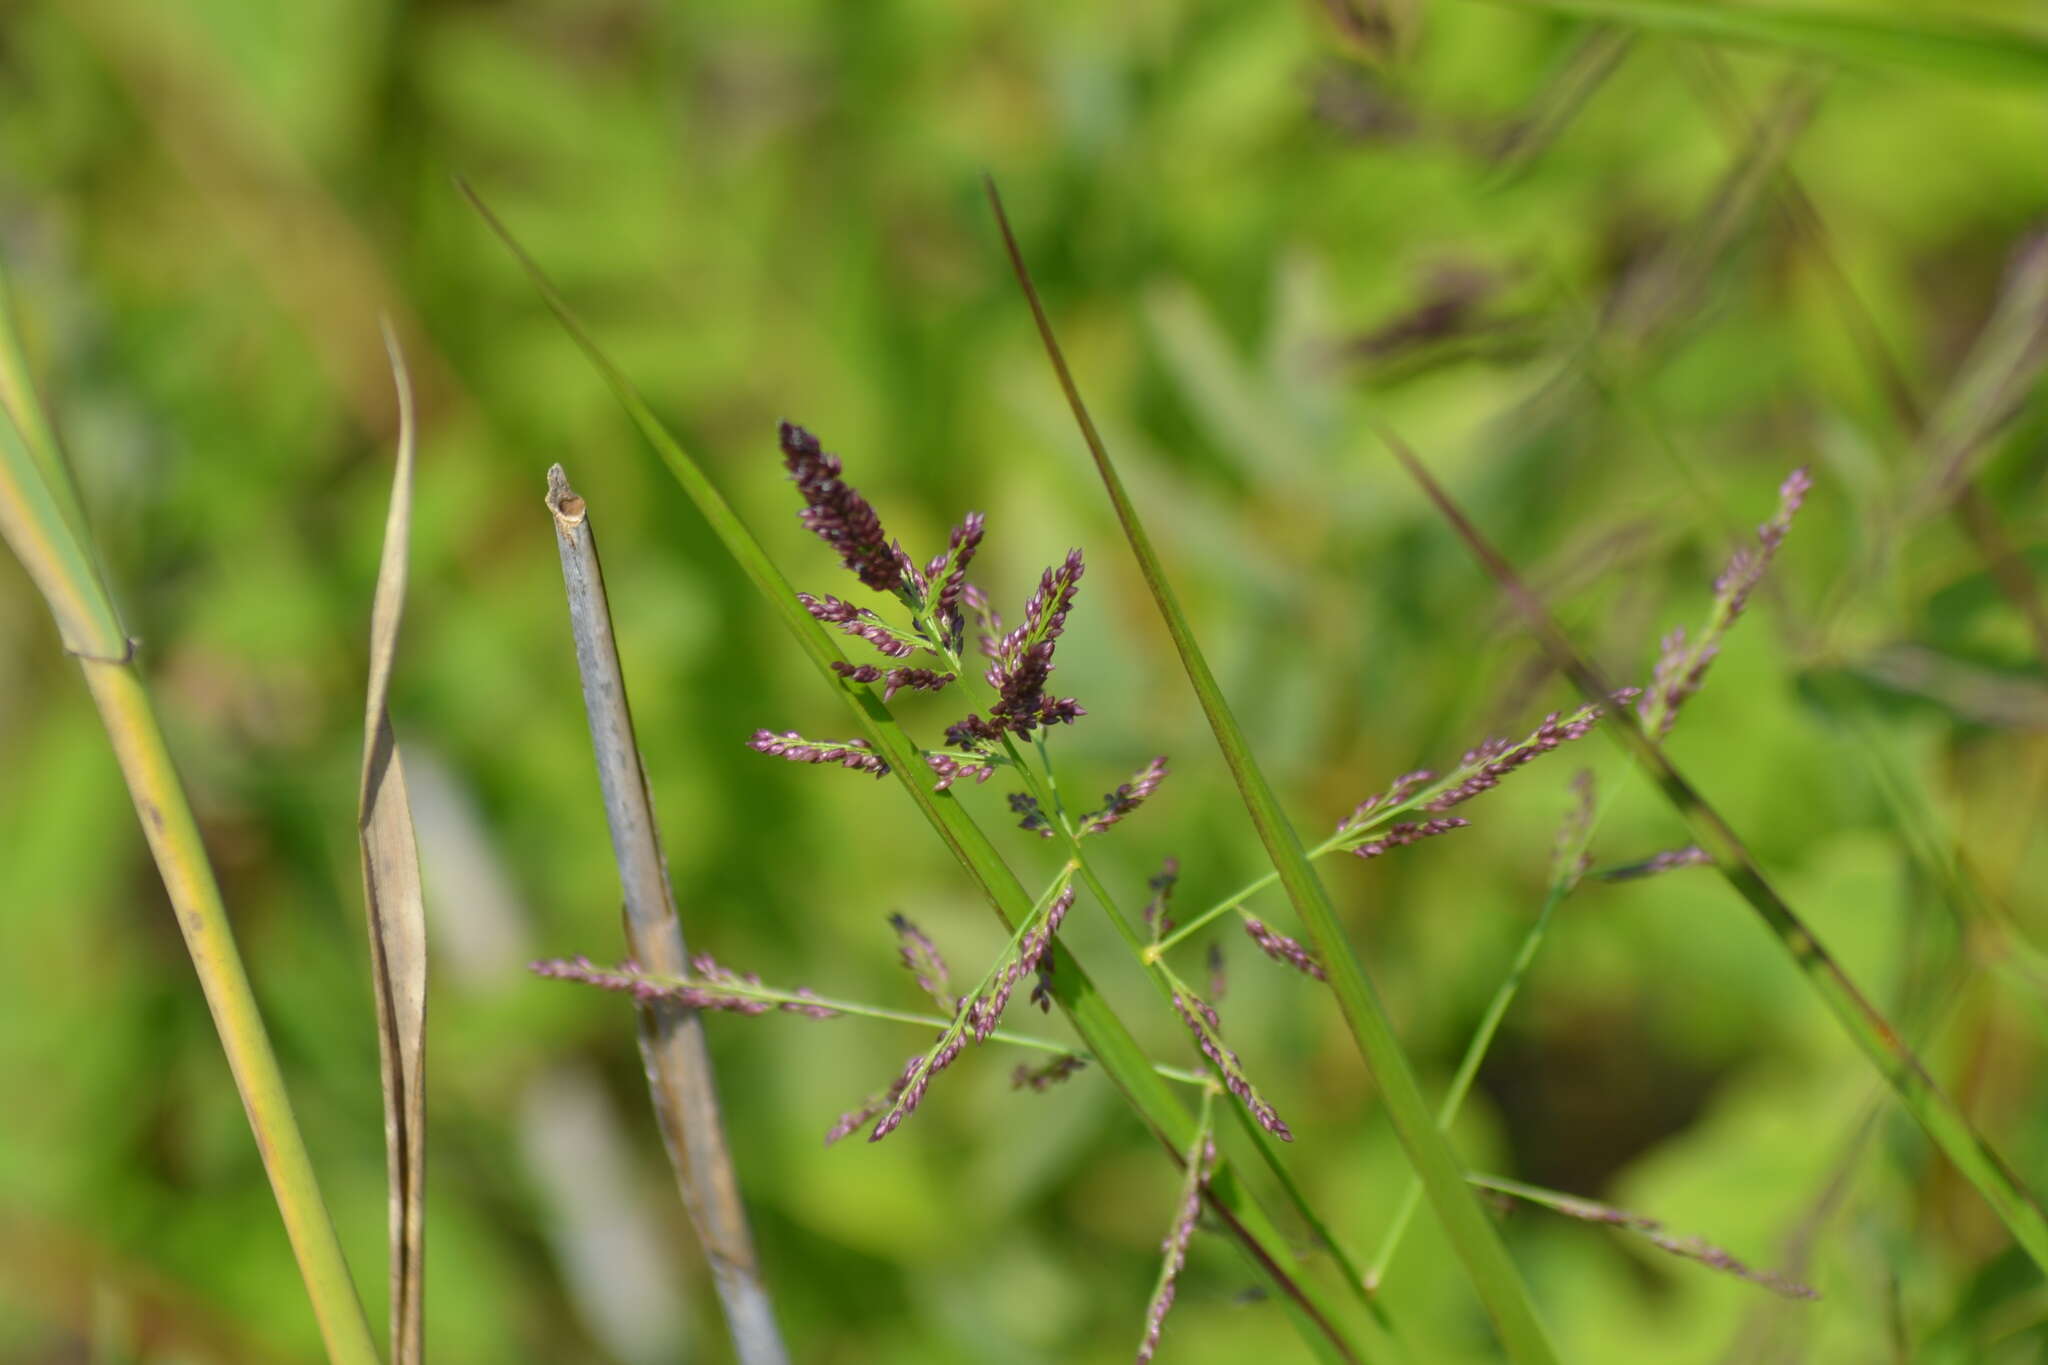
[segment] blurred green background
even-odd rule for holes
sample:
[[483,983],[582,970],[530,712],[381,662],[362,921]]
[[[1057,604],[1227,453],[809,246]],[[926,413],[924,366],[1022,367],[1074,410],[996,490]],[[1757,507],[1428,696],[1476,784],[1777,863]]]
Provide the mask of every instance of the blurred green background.
[[[1973,535],[1918,496],[1940,447],[1921,433],[1999,308],[2007,259],[2047,209],[2048,79],[1907,47],[1879,66],[1610,29],[1521,6],[1438,0],[1400,61],[1363,61],[1347,3],[393,3],[22,0],[0,8],[0,253],[161,706],[373,1322],[383,1315],[383,1149],[353,825],[367,625],[395,422],[375,321],[389,312],[408,342],[424,405],[411,595],[392,706],[412,775],[433,918],[427,1310],[433,1360],[723,1361],[729,1347],[651,1127],[626,1005],[524,973],[534,955],[618,955],[617,902],[542,490],[557,459],[590,502],[691,945],[774,982],[916,1009],[885,916],[908,912],[972,980],[1002,939],[896,785],[768,761],[741,744],[758,725],[841,734],[842,714],[449,182],[466,175],[538,257],[803,588],[847,592],[832,556],[799,528],[772,441],[777,416],[810,423],[918,555],[969,507],[991,514],[977,578],[1009,613],[1069,544],[1091,554],[1057,679],[1091,714],[1056,740],[1064,777],[1092,792],[1169,753],[1175,776],[1100,854],[1133,904],[1163,855],[1179,855],[1190,910],[1257,874],[1262,856],[1071,428],[997,248],[976,176],[997,174],[1072,358],[1234,701],[1303,829],[1319,832],[1395,774],[1530,725],[1572,696],[1370,436],[1369,418],[1402,430],[1617,677],[1645,679],[1664,630],[1703,618],[1716,568],[1803,461],[1819,487],[1670,750],[2027,1179],[2048,1188],[2042,804],[2048,703],[2037,641]],[[1811,1280],[1825,1300],[1792,1305],[1596,1228],[1516,1210],[1506,1234],[1571,1360],[2040,1361],[2048,1295],[1967,1186],[1929,1152],[1748,910],[1710,871],[1587,887],[1565,907],[1456,1135],[1472,1165],[1624,1205]],[[219,1048],[92,708],[26,579],[0,569],[0,1359],[304,1362],[318,1340]],[[765,1266],[798,1359],[822,1362],[1124,1360],[1136,1341],[1177,1179],[1099,1075],[1020,1095],[995,1049],[967,1057],[890,1143],[820,1146],[822,1132],[924,1041],[914,1029],[780,1017],[713,1019],[712,1035]],[[1466,808],[1473,830],[1326,875],[1429,1087],[1441,1087],[1538,902],[1573,768],[1590,764],[1615,799],[1595,852],[1614,863],[1684,842],[1680,823],[1596,736]],[[1368,1255],[1406,1181],[1395,1143],[1328,1000],[1226,928],[1231,1038],[1300,1138],[1288,1155],[1339,1235]],[[2010,300],[2012,421],[1982,451],[1981,501],[2020,563],[2044,563],[2039,301]],[[1306,1358],[1221,1238],[1198,1237],[1161,1360]],[[1492,1358],[1471,1291],[1423,1216],[1386,1290],[1422,1361]],[[1190,1060],[1189,1042],[1083,899],[1065,937],[1161,1057]],[[1030,882],[1053,854],[1009,825],[1000,781],[966,793]],[[924,739],[959,713],[950,695],[898,701]],[[2038,5],[1946,7],[2038,27]]]

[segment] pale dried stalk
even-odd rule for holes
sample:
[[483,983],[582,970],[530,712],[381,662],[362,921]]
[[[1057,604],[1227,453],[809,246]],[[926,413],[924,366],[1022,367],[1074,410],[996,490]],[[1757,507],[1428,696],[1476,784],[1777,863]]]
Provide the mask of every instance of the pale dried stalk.
[[387,705],[406,585],[414,447],[413,407],[409,376],[394,334],[387,322],[384,335],[397,389],[400,420],[398,454],[372,614],[369,678],[366,693],[364,764],[359,799],[359,836],[376,1010],[387,1147],[391,1298],[390,1352],[393,1365],[420,1365],[423,1349],[424,1077],[427,941],[416,837],[402,763]]
[[[645,970],[659,975],[686,976],[690,967],[634,734],[588,509],[558,465],[550,469],[547,502],[556,530],[578,660],[606,812],[624,893],[629,953]],[[640,1043],[656,1114],[686,1208],[707,1255],[741,1365],[785,1365],[788,1359],[758,1265],[724,1128],[701,1019],[696,1011],[663,1000],[640,1008]]]

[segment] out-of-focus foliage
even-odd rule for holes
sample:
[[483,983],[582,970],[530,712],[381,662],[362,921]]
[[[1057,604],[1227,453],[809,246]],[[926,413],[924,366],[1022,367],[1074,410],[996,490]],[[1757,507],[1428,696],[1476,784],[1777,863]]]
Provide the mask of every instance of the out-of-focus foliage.
[[[1011,611],[1069,544],[1092,552],[1058,679],[1091,713],[1055,743],[1065,781],[1103,791],[1163,751],[1175,774],[1100,854],[1131,902],[1170,852],[1192,909],[1262,871],[1259,848],[1115,531],[994,244],[975,176],[997,173],[1077,369],[1239,713],[1303,827],[1318,833],[1393,775],[1527,725],[1570,695],[1370,437],[1369,418],[1403,430],[1616,676],[1641,679],[1666,628],[1701,618],[1717,566],[1795,463],[1812,462],[1818,489],[1670,749],[2025,1177],[2047,1188],[2043,661],[1975,536],[1915,502],[1931,457],[1874,364],[1868,329],[1922,410],[1936,407],[1993,311],[2007,259],[2047,210],[2048,88],[1896,60],[1833,71],[1813,57],[1624,33],[1518,6],[1439,0],[1397,70],[1350,64],[1328,5],[252,4],[19,0],[0,28],[0,246],[123,607],[154,681],[372,1319],[382,1320],[383,1155],[352,828],[366,641],[394,421],[375,320],[389,311],[408,341],[423,399],[411,595],[390,707],[408,753],[437,950],[429,1036],[428,1349],[433,1360],[720,1360],[727,1347],[649,1120],[625,1005],[524,974],[528,956],[619,951],[617,898],[564,616],[541,473],[560,459],[593,508],[666,845],[691,944],[772,981],[917,1009],[885,920],[906,911],[974,978],[1001,940],[948,858],[892,786],[748,753],[757,725],[836,732],[839,712],[448,181],[466,175],[524,239],[804,588],[846,592],[831,555],[801,532],[773,450],[775,417],[812,424],[917,554],[968,507],[991,514],[976,578]],[[1645,1212],[1765,1266],[1800,1262],[1824,1301],[1791,1305],[1596,1229],[1517,1211],[1508,1236],[1571,1360],[2036,1360],[2048,1303],[1985,1209],[1927,1149],[1736,896],[1697,870],[1585,888],[1563,907],[1456,1136],[1472,1165]],[[90,707],[24,578],[0,572],[0,1359],[309,1360],[317,1342],[233,1089]],[[970,1054],[889,1143],[821,1148],[823,1130],[926,1040],[887,1024],[713,1019],[731,1124],[768,1272],[799,1359],[838,1362],[1117,1360],[1133,1345],[1177,1179],[1097,1075],[1011,1094],[1008,1056]],[[1474,829],[1326,873],[1426,1082],[1441,1087],[1539,900],[1572,766],[1591,762],[1617,795],[1595,852],[1619,862],[1683,841],[1676,819],[1593,737],[1470,806]],[[1400,1197],[1406,1170],[1328,1000],[1229,932],[1231,1040],[1300,1138],[1288,1154],[1332,1227],[1365,1255]],[[1219,1240],[1198,1236],[1161,1359],[1222,1362],[1301,1349]],[[1487,1358],[1470,1290],[1425,1216],[1385,1291],[1423,1359]],[[2047,563],[2038,403],[1988,449],[1980,494],[2021,556]],[[1084,902],[1063,935],[1161,1055],[1190,1061],[1188,1040]],[[926,738],[958,714],[951,695],[899,704]],[[1027,880],[1051,870],[1046,846],[1005,828]],[[996,781],[965,796],[993,827],[1010,823]],[[1967,7],[1986,22],[2039,21],[2016,2]],[[1787,213],[1789,174],[1824,226]]]

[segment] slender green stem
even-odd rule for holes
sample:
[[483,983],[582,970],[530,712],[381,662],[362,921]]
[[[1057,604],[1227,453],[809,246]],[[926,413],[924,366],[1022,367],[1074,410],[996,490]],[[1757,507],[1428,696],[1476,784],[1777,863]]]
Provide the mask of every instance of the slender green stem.
[[[1492,997],[1467,1046],[1439,1108],[1438,1125],[1447,1131],[1452,1127],[1503,1020],[1545,938],[1556,909],[1578,884],[1577,864],[1605,812],[1610,797],[1604,797],[1570,848],[1563,850],[1538,915],[1527,930],[1506,975]],[[1371,1293],[1378,1293],[1423,1195],[1420,1183],[1411,1177],[1364,1283]]]
[[1383,1005],[1344,934],[1331,901],[1249,747],[1196,640],[1140,518],[1085,407],[990,180],[985,183],[1007,249],[1051,363],[1130,546],[1260,836],[1316,952],[1328,971],[1328,982],[1369,1071],[1379,1085],[1391,1119],[1509,1356],[1522,1365],[1548,1365],[1557,1358],[1520,1276],[1496,1229],[1464,1180],[1458,1159],[1438,1131]]
[[[1253,896],[1275,885],[1280,879],[1278,871],[1271,871],[1255,879],[1178,927],[1171,933],[1145,949],[1147,961],[1153,961],[1225,914],[1239,909]],[[1318,859],[1347,846],[1351,835],[1347,832],[1332,837],[1306,851],[1309,858]]]

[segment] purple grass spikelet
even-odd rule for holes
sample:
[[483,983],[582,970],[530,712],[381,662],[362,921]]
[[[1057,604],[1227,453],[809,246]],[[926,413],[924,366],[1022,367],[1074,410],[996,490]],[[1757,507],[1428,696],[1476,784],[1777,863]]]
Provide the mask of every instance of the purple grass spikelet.
[[1173,1002],[1204,1056],[1215,1066],[1230,1093],[1238,1099],[1259,1125],[1284,1141],[1293,1141],[1293,1134],[1271,1105],[1260,1096],[1246,1074],[1238,1055],[1223,1042],[1220,1021],[1212,1006],[1183,988],[1174,991]]
[[1168,774],[1166,756],[1155,758],[1143,769],[1113,791],[1105,794],[1103,807],[1082,817],[1076,833],[1081,836],[1105,831],[1132,812],[1156,791]]
[[931,750],[923,756],[936,777],[935,790],[944,791],[963,778],[971,778],[978,783],[986,781],[993,773],[993,766],[979,761],[980,756],[969,753],[949,753]]
[[900,959],[919,985],[944,1012],[951,1013],[959,1002],[951,993],[948,968],[944,958],[934,941],[916,924],[900,912],[890,914],[889,922],[898,937]]
[[1273,930],[1259,919],[1247,917],[1244,921],[1245,931],[1267,956],[1291,966],[1318,981],[1327,980],[1326,970],[1309,950],[1297,940]]
[[1012,1071],[1011,1084],[1013,1089],[1029,1089],[1036,1093],[1041,1093],[1065,1081],[1087,1065],[1087,1059],[1074,1054],[1064,1054],[1037,1068],[1021,1063]]
[[800,520],[839,554],[843,564],[866,586],[877,591],[895,592],[905,584],[904,564],[886,536],[876,513],[865,498],[842,479],[840,459],[824,451],[816,437],[799,425],[784,420],[778,430],[786,467],[806,504]]
[[997,657],[1004,632],[1002,619],[985,594],[975,585],[968,583],[962,587],[961,604],[976,623],[977,647],[982,656],[992,659]]
[[1780,485],[1778,506],[1772,517],[1757,528],[1756,544],[1737,548],[1713,583],[1714,601],[1707,621],[1690,645],[1682,628],[1672,631],[1662,640],[1652,683],[1638,706],[1639,714],[1657,739],[1669,733],[1683,704],[1701,689],[1706,673],[1720,652],[1721,642],[1742,613],[1751,594],[1766,573],[1814,483],[1805,466],[1794,469]]
[[1160,871],[1147,881],[1153,895],[1143,910],[1144,921],[1155,943],[1173,931],[1174,925],[1167,912],[1180,870],[1177,858],[1169,856],[1164,860]]
[[[540,960],[529,964],[529,971],[544,978],[573,981],[630,997],[642,1004],[665,1000],[692,1008],[755,1016],[777,1010],[818,1019],[838,1017],[841,1012],[815,999],[808,987],[792,992],[763,990],[758,975],[734,973],[703,954],[692,959],[690,979],[649,975],[637,962],[629,959],[612,968],[598,968],[586,957]],[[790,995],[797,999],[772,998]]]
[[937,692],[957,680],[953,673],[941,673],[925,668],[900,667],[885,669],[865,664],[857,665],[835,659],[829,664],[833,671],[853,682],[862,683],[882,682],[884,686],[883,702],[892,701],[895,694],[906,687],[915,690]]
[[896,1102],[900,1097],[911,1067],[922,1058],[913,1057],[889,1086],[867,1097],[859,1106],[841,1115],[825,1136],[823,1145],[831,1146],[856,1131]]
[[1559,829],[1553,852],[1551,878],[1553,885],[1566,894],[1575,889],[1591,865],[1590,841],[1596,817],[1594,773],[1589,769],[1581,769],[1574,776],[1571,785],[1575,800]]
[[1024,792],[1009,793],[1007,799],[1012,813],[1020,815],[1019,828],[1037,834],[1042,838],[1049,839],[1055,837],[1055,831],[1050,821],[1043,812],[1036,798]]
[[[1451,778],[1453,785],[1424,804],[1424,809],[1435,812],[1446,810],[1497,786],[1504,777],[1538,757],[1589,733],[1607,708],[1607,703],[1590,703],[1569,714],[1551,712],[1524,740],[1514,743],[1499,739],[1490,740],[1465,754]],[[1622,704],[1640,694],[1630,688],[1616,695],[1612,704]]]
[[1398,823],[1388,828],[1376,838],[1348,850],[1361,859],[1370,859],[1381,855],[1394,848],[1413,844],[1427,838],[1469,826],[1469,821],[1461,817],[1441,817],[1419,822]]
[[951,533],[947,550],[933,559],[926,569],[926,578],[934,587],[932,601],[934,618],[946,634],[948,646],[957,653],[964,637],[965,617],[963,599],[967,591],[966,573],[984,535],[985,519],[982,513],[972,512]]
[[1396,778],[1386,791],[1368,797],[1337,825],[1337,832],[1341,834],[1360,827],[1377,811],[1392,810],[1406,803],[1416,790],[1437,776],[1432,770],[1423,769],[1408,773]]
[[748,747],[758,752],[797,762],[816,764],[835,764],[852,770],[868,772],[879,778],[890,773],[889,765],[873,751],[865,740],[815,741],[806,739],[794,731],[778,733],[761,728],[748,741]]
[[1612,881],[1636,880],[1670,871],[1688,867],[1712,865],[1712,856],[1696,844],[1662,851],[1646,859],[1605,871],[1601,875],[1601,880]]
[[948,744],[963,749],[971,749],[996,743],[1000,740],[1004,732],[1000,725],[982,719],[978,714],[971,714],[947,727],[945,735]]
[[1205,959],[1209,989],[1213,998],[1221,1002],[1228,994],[1228,979],[1226,958],[1221,942],[1210,942]]
[[1086,568],[1080,549],[1070,550],[1062,564],[1045,570],[1038,587],[1026,605],[1024,622],[1000,639],[985,680],[999,694],[990,716],[992,722],[1018,735],[1026,735],[1042,724],[1069,723],[1084,712],[1073,699],[1047,698],[1044,688],[1054,667],[1054,651]]
[[1155,1356],[1162,1335],[1164,1323],[1176,1297],[1177,1285],[1200,1215],[1203,1193],[1217,1163],[1217,1152],[1208,1128],[1203,1126],[1192,1149],[1184,1156],[1184,1179],[1174,1220],[1162,1245],[1163,1259],[1161,1272],[1147,1307],[1144,1331],[1135,1358],[1138,1365],[1147,1365]]
[[863,640],[888,657],[907,658],[920,647],[916,641],[892,629],[874,612],[830,595],[817,596],[801,592],[796,595],[799,602],[816,620],[836,626],[844,633]]

